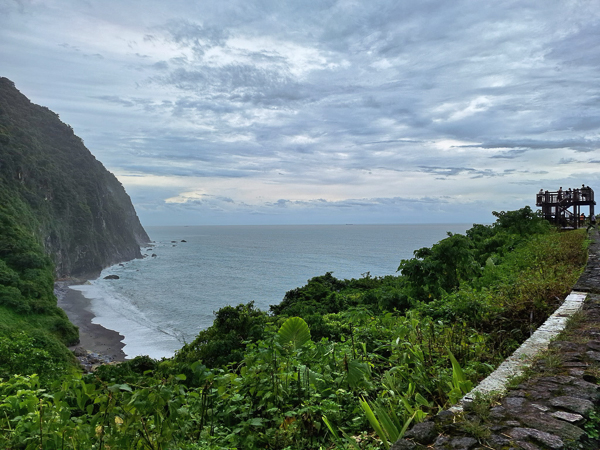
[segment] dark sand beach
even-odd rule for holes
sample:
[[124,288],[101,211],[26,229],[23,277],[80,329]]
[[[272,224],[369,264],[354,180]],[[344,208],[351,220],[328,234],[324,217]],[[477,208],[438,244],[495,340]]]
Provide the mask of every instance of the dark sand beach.
[[107,329],[100,325],[91,323],[94,315],[91,311],[91,301],[83,296],[81,292],[76,290],[70,289],[69,285],[76,284],[72,282],[60,281],[55,284],[55,291],[58,301],[58,306],[64,310],[72,323],[79,327],[80,339],[78,346],[107,358],[111,361],[124,361],[126,356],[123,350],[124,344],[121,342],[124,336],[115,331]]

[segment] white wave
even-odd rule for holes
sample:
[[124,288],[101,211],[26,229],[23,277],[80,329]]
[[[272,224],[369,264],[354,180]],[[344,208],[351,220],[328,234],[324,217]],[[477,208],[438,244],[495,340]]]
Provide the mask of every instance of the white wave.
[[163,323],[156,323],[148,318],[145,313],[134,305],[130,299],[114,291],[109,285],[110,281],[102,278],[108,274],[113,274],[119,270],[113,267],[103,271],[99,278],[84,285],[71,286],[70,288],[80,291],[91,303],[91,311],[95,316],[92,322],[119,333],[124,336],[123,342],[125,346],[123,350],[127,357],[130,358],[141,355],[147,355],[156,359],[173,356],[176,350],[180,348],[182,344],[178,337],[178,333],[169,329],[168,325]]

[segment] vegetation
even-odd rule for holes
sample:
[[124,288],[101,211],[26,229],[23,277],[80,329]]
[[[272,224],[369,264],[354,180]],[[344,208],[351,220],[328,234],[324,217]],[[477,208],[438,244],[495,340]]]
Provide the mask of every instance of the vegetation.
[[63,310],[57,307],[54,292],[53,265],[31,232],[23,225],[24,221],[33,220],[24,205],[14,198],[4,198],[0,205],[0,377],[7,377],[15,373],[26,374],[38,374],[42,383],[47,384],[59,374],[71,372],[74,368],[74,358],[65,346],[78,342],[78,329],[69,322]]
[[43,387],[62,374],[71,373],[76,368],[74,357],[65,346],[78,342],[78,331],[58,306],[53,290],[55,277],[88,273],[124,259],[139,255],[138,243],[147,239],[128,197],[119,182],[93,157],[70,127],[59,120],[58,116],[46,108],[32,104],[7,78],[0,78],[0,377],[5,378],[16,373],[24,375],[36,374]]
[[256,309],[252,303],[218,310],[214,324],[181,349],[174,358],[157,361],[143,356],[116,366],[102,366],[93,375],[56,375],[51,386],[31,372],[35,360],[18,362],[9,370],[19,374],[0,382],[0,447],[19,449],[36,448],[53,449],[105,448],[133,449],[314,448],[387,448],[411,425],[455,402],[520,344],[552,312],[576,280],[586,259],[586,234],[580,231],[559,234],[527,207],[518,211],[495,213],[498,221],[492,226],[475,225],[464,235],[452,234],[432,247],[416,250],[414,258],[400,262],[401,275],[338,280],[330,273],[310,279],[305,286],[289,291],[279,305],[272,305],[270,313]]
[[33,104],[17,90],[11,80],[0,78],[0,205],[8,204],[15,207],[19,223],[32,235],[54,262],[55,275],[59,277],[97,272],[107,266],[123,260],[140,256],[139,245],[149,240],[138,219],[129,198],[118,180],[97,161],[69,126],[60,121],[58,115],[46,108]]

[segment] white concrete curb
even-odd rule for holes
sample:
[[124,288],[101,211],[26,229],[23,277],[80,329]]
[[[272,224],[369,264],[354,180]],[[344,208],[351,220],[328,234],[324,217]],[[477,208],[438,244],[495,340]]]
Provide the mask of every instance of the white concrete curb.
[[551,339],[558,335],[565,328],[568,318],[581,309],[587,293],[572,291],[559,308],[509,357],[491,374],[483,380],[456,405],[448,409],[455,413],[463,411],[462,404],[473,400],[477,394],[484,395],[494,393],[504,393],[510,379],[523,373],[525,369],[531,365],[534,358],[538,353],[548,348]]

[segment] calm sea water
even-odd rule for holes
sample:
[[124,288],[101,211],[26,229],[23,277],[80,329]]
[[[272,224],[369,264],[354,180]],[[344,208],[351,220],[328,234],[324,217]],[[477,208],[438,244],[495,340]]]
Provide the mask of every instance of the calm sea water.
[[[257,307],[267,310],[270,305],[279,303],[287,291],[306,284],[308,279],[329,272],[338,278],[359,278],[368,271],[373,276],[381,276],[395,273],[401,259],[411,258],[415,249],[431,245],[446,237],[446,232],[463,233],[471,224],[427,224],[423,225],[333,225],[148,227],[147,231],[154,243],[141,251],[149,256],[105,269],[100,277],[87,285],[73,287],[91,300],[95,323],[124,334],[124,351],[128,357],[147,354],[155,358],[170,356],[185,342],[192,341],[199,331],[211,325],[214,318],[213,312],[224,306],[254,301]],[[106,280],[102,278],[111,274],[120,276],[119,280]]]

